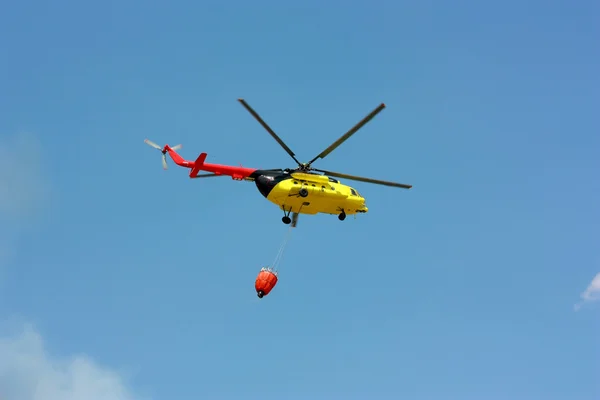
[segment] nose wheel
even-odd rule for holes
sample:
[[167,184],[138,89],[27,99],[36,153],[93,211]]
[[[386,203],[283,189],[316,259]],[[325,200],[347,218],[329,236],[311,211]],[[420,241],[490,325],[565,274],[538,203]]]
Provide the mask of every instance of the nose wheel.
[[346,218],[346,214],[342,209],[342,212],[338,215],[338,219],[341,221],[345,220]]

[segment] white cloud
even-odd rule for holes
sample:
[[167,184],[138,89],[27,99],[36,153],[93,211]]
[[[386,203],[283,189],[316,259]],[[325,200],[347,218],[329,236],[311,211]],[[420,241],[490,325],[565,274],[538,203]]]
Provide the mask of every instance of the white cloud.
[[20,334],[0,337],[0,398],[8,400],[137,400],[142,398],[133,393],[126,385],[122,376],[116,371],[100,366],[88,357],[82,355],[63,359],[53,357],[46,352],[41,336],[28,325]]
[[582,292],[580,296],[582,300],[574,306],[576,312],[578,310],[586,303],[592,302],[600,300],[600,273],[598,273],[592,280],[585,290]]
[[[78,355],[67,358],[61,358],[50,355],[46,350],[41,335],[28,325],[16,335],[0,335],[0,400],[136,400],[141,399],[140,395],[135,395],[127,386],[122,373],[99,365],[85,355]],[[45,162],[49,161],[43,154],[40,142],[32,135],[20,134],[10,138],[3,136],[0,140],[0,267],[5,264],[14,256],[19,235],[28,223],[34,223],[41,207],[46,205],[50,193],[49,189],[48,178],[52,173],[51,168],[45,168]]]

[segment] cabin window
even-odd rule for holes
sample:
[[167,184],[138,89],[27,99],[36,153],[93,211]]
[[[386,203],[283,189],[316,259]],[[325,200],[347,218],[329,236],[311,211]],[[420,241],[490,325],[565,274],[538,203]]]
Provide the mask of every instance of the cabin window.
[[292,182],[295,184],[298,184],[298,182],[296,181]]
[[357,196],[357,194],[355,190],[351,188],[351,191],[352,195]]

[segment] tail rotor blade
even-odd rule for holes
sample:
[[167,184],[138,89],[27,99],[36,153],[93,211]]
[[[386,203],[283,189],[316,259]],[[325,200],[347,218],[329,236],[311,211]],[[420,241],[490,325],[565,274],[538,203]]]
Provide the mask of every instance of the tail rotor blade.
[[[162,165],[164,170],[167,170],[168,168],[166,157],[167,150],[164,149],[160,146],[152,141],[148,139],[145,139],[144,142],[150,146],[162,152]],[[170,148],[173,150],[176,150],[181,148],[182,146],[183,145],[179,144]]]
[[144,142],[150,146],[155,148],[159,150],[163,150],[162,149],[160,146],[153,142],[148,139],[144,139],[146,140]]

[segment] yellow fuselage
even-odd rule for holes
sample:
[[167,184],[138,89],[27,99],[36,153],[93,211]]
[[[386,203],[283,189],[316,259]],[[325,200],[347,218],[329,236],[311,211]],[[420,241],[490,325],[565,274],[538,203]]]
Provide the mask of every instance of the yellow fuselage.
[[289,174],[271,173],[264,171],[255,181],[260,192],[270,201],[287,213],[292,212],[302,214],[313,214],[321,213],[338,215],[342,213],[349,215],[368,212],[364,198],[353,188],[327,176],[300,172],[293,172]]

